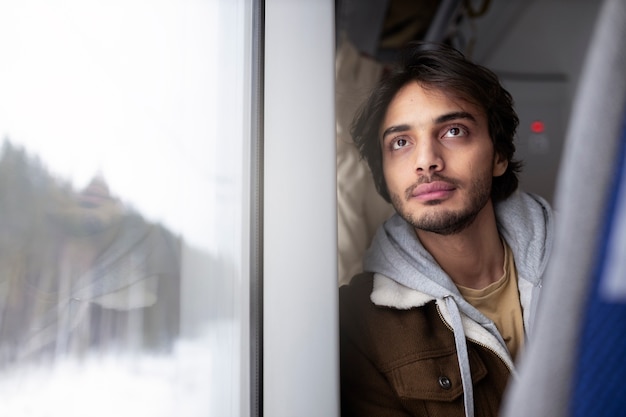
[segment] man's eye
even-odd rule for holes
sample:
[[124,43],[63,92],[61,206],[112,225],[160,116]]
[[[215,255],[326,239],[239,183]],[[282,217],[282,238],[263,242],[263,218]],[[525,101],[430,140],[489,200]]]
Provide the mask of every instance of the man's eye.
[[444,137],[454,137],[465,136],[467,132],[462,128],[457,126],[453,127],[451,127],[447,129],[444,135]]
[[392,145],[392,149],[397,150],[407,145],[407,143],[408,143],[406,139],[398,138],[400,139],[395,140]]

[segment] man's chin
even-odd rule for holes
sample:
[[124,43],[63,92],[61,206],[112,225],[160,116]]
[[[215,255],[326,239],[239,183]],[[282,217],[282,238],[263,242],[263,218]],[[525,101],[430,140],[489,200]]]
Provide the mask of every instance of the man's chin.
[[474,221],[475,217],[471,218],[463,219],[460,221],[444,223],[434,224],[430,224],[412,225],[417,229],[426,232],[437,234],[443,236],[449,236],[458,234],[467,229]]
[[399,211],[398,212],[401,217],[419,231],[423,231],[446,236],[460,233],[472,224],[477,217],[477,213],[468,213],[460,211],[446,210],[438,210],[435,212],[430,212],[418,214],[414,213]]

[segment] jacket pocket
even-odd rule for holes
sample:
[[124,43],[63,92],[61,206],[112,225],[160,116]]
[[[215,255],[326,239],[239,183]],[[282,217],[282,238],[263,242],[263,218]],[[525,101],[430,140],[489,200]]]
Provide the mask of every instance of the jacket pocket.
[[[463,389],[456,351],[447,353],[438,352],[432,355],[422,356],[418,359],[406,362],[388,371],[388,377],[395,389],[398,396],[405,400],[441,401],[450,402],[457,400],[463,395]],[[486,376],[487,370],[485,365],[473,350],[468,350],[473,385]]]

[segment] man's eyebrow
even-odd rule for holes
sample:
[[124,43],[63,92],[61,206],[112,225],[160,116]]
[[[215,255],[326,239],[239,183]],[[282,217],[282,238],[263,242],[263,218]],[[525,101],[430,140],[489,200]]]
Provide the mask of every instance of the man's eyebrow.
[[453,112],[442,115],[436,118],[435,121],[436,124],[440,124],[459,119],[468,119],[474,122],[476,122],[476,118],[470,113],[461,111],[459,112]]
[[384,131],[382,135],[382,140],[384,140],[386,136],[393,133],[404,132],[410,130],[410,126],[407,124],[400,124],[402,125],[397,125],[391,126]]
[[[440,124],[459,119],[465,119],[473,121],[471,122],[476,122],[476,118],[471,114],[472,113],[461,111],[444,114],[438,117],[434,120],[435,124]],[[387,136],[392,133],[405,132],[411,129],[411,126],[407,124],[400,124],[391,126],[384,130],[382,134],[382,141]]]

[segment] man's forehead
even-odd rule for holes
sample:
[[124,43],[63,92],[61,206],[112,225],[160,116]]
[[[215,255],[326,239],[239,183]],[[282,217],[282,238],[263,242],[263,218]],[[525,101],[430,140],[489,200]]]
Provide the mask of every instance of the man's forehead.
[[[401,107],[401,111],[409,111],[413,114],[427,113],[433,121],[437,119],[444,114],[456,112],[469,114],[477,121],[486,117],[486,112],[483,107],[459,92],[451,89],[445,89],[430,85],[426,85],[414,81],[406,84],[398,90],[389,103],[381,122],[381,129],[389,117],[389,115]],[[414,99],[416,95],[419,99]]]

